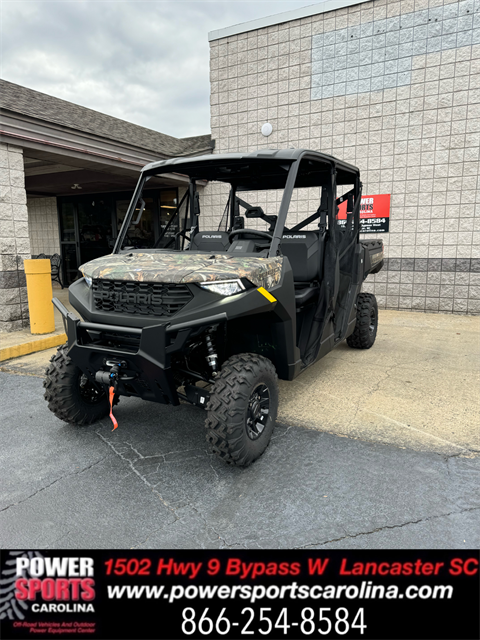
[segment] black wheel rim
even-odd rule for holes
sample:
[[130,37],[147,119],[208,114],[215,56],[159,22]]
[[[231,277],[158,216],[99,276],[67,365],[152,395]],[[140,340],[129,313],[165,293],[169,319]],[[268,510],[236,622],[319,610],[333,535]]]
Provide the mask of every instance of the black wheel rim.
[[373,335],[375,331],[376,325],[376,315],[375,310],[373,307],[370,312],[370,316],[369,331],[370,335]]
[[93,385],[85,374],[81,374],[79,377],[79,386],[80,394],[83,400],[89,404],[95,404],[101,400],[104,397],[105,393],[102,389],[101,391]]
[[263,432],[267,424],[270,410],[270,395],[268,387],[263,383],[259,383],[253,390],[250,397],[247,410],[246,425],[247,434],[250,439],[255,440],[259,438]]

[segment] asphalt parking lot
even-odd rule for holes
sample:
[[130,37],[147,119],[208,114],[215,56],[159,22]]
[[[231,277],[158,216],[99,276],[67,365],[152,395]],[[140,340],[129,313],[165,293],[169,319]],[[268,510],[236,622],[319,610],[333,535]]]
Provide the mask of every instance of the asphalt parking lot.
[[372,350],[356,351],[342,345],[291,383],[281,383],[281,414],[270,446],[262,457],[246,470],[228,467],[209,453],[204,437],[203,411],[185,404],[175,408],[123,398],[115,411],[120,427],[113,433],[109,419],[82,429],[62,423],[49,412],[43,398],[42,373],[49,351],[2,363],[0,375],[2,406],[0,470],[0,547],[11,548],[477,548],[480,544],[480,440],[478,430],[478,318],[391,312],[381,312],[378,340]]

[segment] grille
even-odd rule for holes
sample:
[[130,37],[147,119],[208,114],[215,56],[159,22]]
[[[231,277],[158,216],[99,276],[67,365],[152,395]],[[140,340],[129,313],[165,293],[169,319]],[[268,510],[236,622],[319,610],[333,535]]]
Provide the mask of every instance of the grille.
[[172,316],[181,310],[193,297],[187,286],[183,284],[172,284],[105,280],[97,279],[92,282],[95,309],[101,311],[144,316]]

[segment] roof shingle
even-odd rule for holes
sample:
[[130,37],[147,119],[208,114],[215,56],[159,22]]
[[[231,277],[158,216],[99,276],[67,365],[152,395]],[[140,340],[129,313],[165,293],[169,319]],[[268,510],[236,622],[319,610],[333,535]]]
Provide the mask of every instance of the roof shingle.
[[170,157],[207,153],[212,149],[211,138],[210,134],[179,139],[102,113],[4,80],[0,80],[0,107],[6,110],[22,114],[34,118],[98,136],[113,141],[121,142]]

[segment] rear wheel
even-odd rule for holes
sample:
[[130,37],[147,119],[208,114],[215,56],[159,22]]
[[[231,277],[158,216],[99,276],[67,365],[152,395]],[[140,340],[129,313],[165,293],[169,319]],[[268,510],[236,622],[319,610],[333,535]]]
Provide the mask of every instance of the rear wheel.
[[67,354],[68,345],[63,345],[58,348],[57,352],[51,359],[46,371],[46,376],[44,382],[45,391],[44,396],[48,404],[48,408],[61,420],[83,426],[97,421],[109,414],[109,401],[105,390],[94,385],[88,378],[73,362]]
[[275,368],[271,361],[264,357],[254,354],[240,354],[229,358],[224,364],[212,388],[209,402],[207,406],[208,416],[206,421],[207,439],[214,453],[227,463],[240,466],[248,466],[262,454],[268,445],[273,431],[278,409],[278,383]]
[[374,295],[369,293],[360,293],[357,298],[357,313],[355,329],[353,333],[347,338],[347,343],[351,348],[368,349],[372,347],[375,341],[378,327],[378,308],[376,299]]

